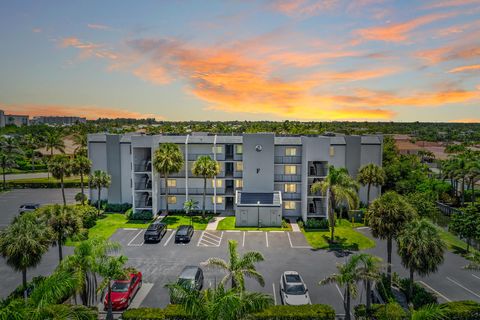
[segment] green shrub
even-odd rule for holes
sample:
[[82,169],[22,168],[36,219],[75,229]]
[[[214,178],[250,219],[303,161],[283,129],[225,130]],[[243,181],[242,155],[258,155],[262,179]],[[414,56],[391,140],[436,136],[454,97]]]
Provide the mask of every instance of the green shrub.
[[125,215],[127,220],[131,220],[132,218],[133,212],[133,208],[129,208],[129,209],[125,211]]
[[123,213],[127,211],[128,209],[132,208],[132,204],[128,203],[114,204],[107,203],[104,208],[105,211],[110,212],[119,213]]
[[388,279],[386,274],[382,274],[381,277],[380,282],[379,280],[376,284],[376,288],[380,295],[384,301],[389,301],[394,298],[394,296],[389,286],[388,285]]
[[304,225],[305,229],[313,229],[324,230],[328,230],[329,226],[329,223],[327,219],[322,219],[308,218]]
[[169,304],[165,309],[163,309],[165,317],[165,320],[193,320],[194,318],[190,316],[188,316],[181,306]]
[[151,211],[145,210],[141,210],[143,211],[137,211],[130,215],[130,220],[151,220],[153,217],[153,215]]
[[403,320],[408,319],[407,313],[403,309],[399,304],[395,302],[384,304],[372,304],[370,309],[368,313],[369,317],[367,318],[366,306],[362,304],[354,307],[354,311],[355,319],[360,320],[372,319],[377,320]]
[[288,228],[289,227],[289,223],[284,219],[282,221],[281,227],[284,228]]
[[311,305],[289,306],[280,305],[272,306],[252,316],[253,319],[274,320],[306,319],[311,320],[331,320],[335,319],[335,311],[331,306],[327,305],[317,304]]
[[480,319],[480,303],[473,301],[453,301],[455,302],[450,302],[442,304],[445,308],[445,319],[454,320],[475,320]]
[[26,289],[29,294],[36,286],[37,286],[45,280],[47,278],[44,276],[39,276],[32,278],[32,280],[28,281],[26,286],[24,288],[23,284],[18,286],[15,290],[10,293],[6,300],[9,301],[13,299],[24,298],[24,293]]
[[81,216],[83,225],[84,228],[89,229],[96,225],[96,220],[98,219],[98,215],[97,209],[93,207],[88,205],[83,206],[79,205],[80,206],[75,206],[76,209],[80,216]]
[[[48,189],[55,188],[61,188],[61,183],[56,181],[56,180],[51,179],[53,180],[49,182],[41,181],[22,182],[21,180],[15,181],[17,180],[12,180],[7,182],[7,187],[9,188],[20,189],[33,189],[44,188]],[[76,181],[67,181],[65,182],[64,183],[64,188],[78,188],[80,187],[80,183]]]
[[136,309],[130,309],[123,312],[122,317],[123,320],[150,320],[165,319],[165,315],[163,310],[159,308],[140,308]]
[[[428,291],[423,287],[416,283],[414,283],[413,288],[413,295],[410,301],[415,309],[421,308],[422,306],[430,304],[436,304],[438,303],[437,299],[435,295]],[[405,278],[400,280],[400,288],[402,292],[406,295],[408,295],[410,284],[409,278]]]

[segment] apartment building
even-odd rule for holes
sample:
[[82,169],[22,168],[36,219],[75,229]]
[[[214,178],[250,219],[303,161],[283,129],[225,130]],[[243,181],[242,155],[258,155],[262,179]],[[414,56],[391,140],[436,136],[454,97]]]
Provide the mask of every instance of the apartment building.
[[[201,208],[203,189],[203,179],[192,174],[191,170],[193,163],[199,156],[207,155],[219,162],[221,170],[218,176],[208,181],[207,186],[206,210],[217,212],[225,212],[237,215],[237,225],[280,225],[282,217],[301,217],[305,220],[310,217],[327,217],[327,199],[320,193],[310,193],[310,187],[314,182],[322,180],[327,175],[329,165],[347,168],[350,174],[355,177],[360,167],[371,162],[381,166],[383,140],[381,136],[276,136],[271,133],[247,134],[233,136],[219,134],[194,133],[187,135],[145,135],[127,134],[123,135],[93,134],[88,136],[88,152],[93,164],[92,170],[105,170],[112,176],[112,185],[102,193],[101,198],[106,199],[111,203],[132,203],[135,210],[150,210],[155,214],[165,209],[167,201],[170,210],[182,210],[184,202],[188,199],[197,200]],[[153,154],[161,143],[174,143],[178,145],[185,159],[184,167],[165,181],[152,167]],[[380,188],[373,187],[371,191],[372,200],[380,194]],[[366,188],[361,188],[359,194],[361,201],[366,202]],[[165,197],[165,185],[169,186],[169,197]],[[90,198],[96,200],[96,193],[91,190]]]
[[86,118],[84,117],[70,116],[37,116],[33,118],[32,123],[37,124],[59,125],[73,125],[79,123],[86,123]]

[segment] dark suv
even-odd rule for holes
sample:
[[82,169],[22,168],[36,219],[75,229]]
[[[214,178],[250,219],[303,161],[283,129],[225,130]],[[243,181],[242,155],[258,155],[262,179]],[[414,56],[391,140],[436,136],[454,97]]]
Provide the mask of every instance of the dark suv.
[[19,209],[19,213],[20,215],[26,212],[28,212],[36,210],[36,209],[40,208],[40,204],[28,203],[21,205]]
[[175,235],[175,241],[176,243],[181,242],[190,242],[192,235],[193,237],[194,230],[193,226],[186,225],[182,225],[178,227],[178,228]]
[[155,242],[159,242],[165,234],[167,230],[167,226],[166,224],[159,221],[154,221],[154,222],[150,224],[146,231],[144,235],[144,242],[148,242],[152,241]]

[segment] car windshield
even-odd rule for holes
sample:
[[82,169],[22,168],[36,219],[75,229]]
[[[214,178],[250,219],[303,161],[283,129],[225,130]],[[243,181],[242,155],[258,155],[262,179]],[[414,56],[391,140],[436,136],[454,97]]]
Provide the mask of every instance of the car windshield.
[[157,229],[157,225],[150,225],[147,230],[148,231],[156,231]]
[[128,291],[129,283],[127,282],[114,282],[114,283],[111,288],[112,292],[126,292]]
[[189,288],[193,288],[195,283],[193,279],[187,279],[181,278],[179,279],[178,280],[178,284],[184,287]]
[[180,235],[187,235],[188,228],[180,228],[179,230],[178,228],[177,234]]
[[302,284],[297,284],[293,285],[287,285],[286,289],[286,293],[292,295],[301,295],[305,294],[306,291],[304,285]]
[[297,283],[301,282],[301,279],[299,275],[297,274],[287,274],[285,277],[287,282],[293,283]]

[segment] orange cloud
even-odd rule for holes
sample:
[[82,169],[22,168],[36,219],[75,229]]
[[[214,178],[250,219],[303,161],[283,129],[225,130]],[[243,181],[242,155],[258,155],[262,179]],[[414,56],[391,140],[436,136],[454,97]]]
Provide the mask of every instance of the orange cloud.
[[458,67],[450,70],[449,73],[465,72],[469,72],[478,71],[480,70],[480,64],[476,64],[478,65],[471,65]]
[[275,53],[268,56],[269,61],[274,62],[285,65],[289,65],[297,67],[310,67],[324,63],[328,60],[344,58],[345,57],[351,57],[360,56],[362,53],[355,51],[342,51],[320,52],[311,53],[299,52],[291,52],[285,52]]
[[480,45],[465,45],[463,46],[446,46],[428,50],[418,51],[415,54],[416,57],[427,60],[431,64],[437,64],[441,62],[455,60],[467,60],[476,58],[480,56]]
[[76,106],[70,105],[47,105],[25,104],[14,104],[12,105],[2,105],[2,108],[6,113],[19,114],[17,113],[29,115],[30,117],[51,115],[60,116],[76,116],[85,117],[90,120],[101,118],[133,118],[137,119],[146,118],[154,118],[158,120],[163,119],[162,116],[155,114],[142,113],[116,108],[85,105]]
[[427,15],[401,23],[369,28],[360,29],[355,31],[354,34],[360,37],[365,40],[372,40],[388,42],[400,42],[408,40],[410,32],[419,27],[424,25],[429,24],[438,20],[447,18],[453,15],[449,13],[447,14],[433,14]]
[[110,50],[108,50],[105,46],[101,44],[97,44],[90,42],[85,42],[76,37],[68,37],[62,39],[60,43],[60,47],[64,48],[73,47],[80,50],[80,58],[88,58],[94,56],[99,58],[103,58],[107,59],[114,60],[118,58],[118,56]]
[[42,29],[40,28],[36,28],[32,29],[32,32],[37,33],[43,32],[42,31]]
[[277,11],[290,16],[311,16],[319,13],[323,11],[327,11],[331,10],[337,6],[341,2],[338,0],[272,0],[270,7]]
[[457,123],[480,123],[480,118],[463,118],[465,119],[459,119],[451,120],[448,122]]

